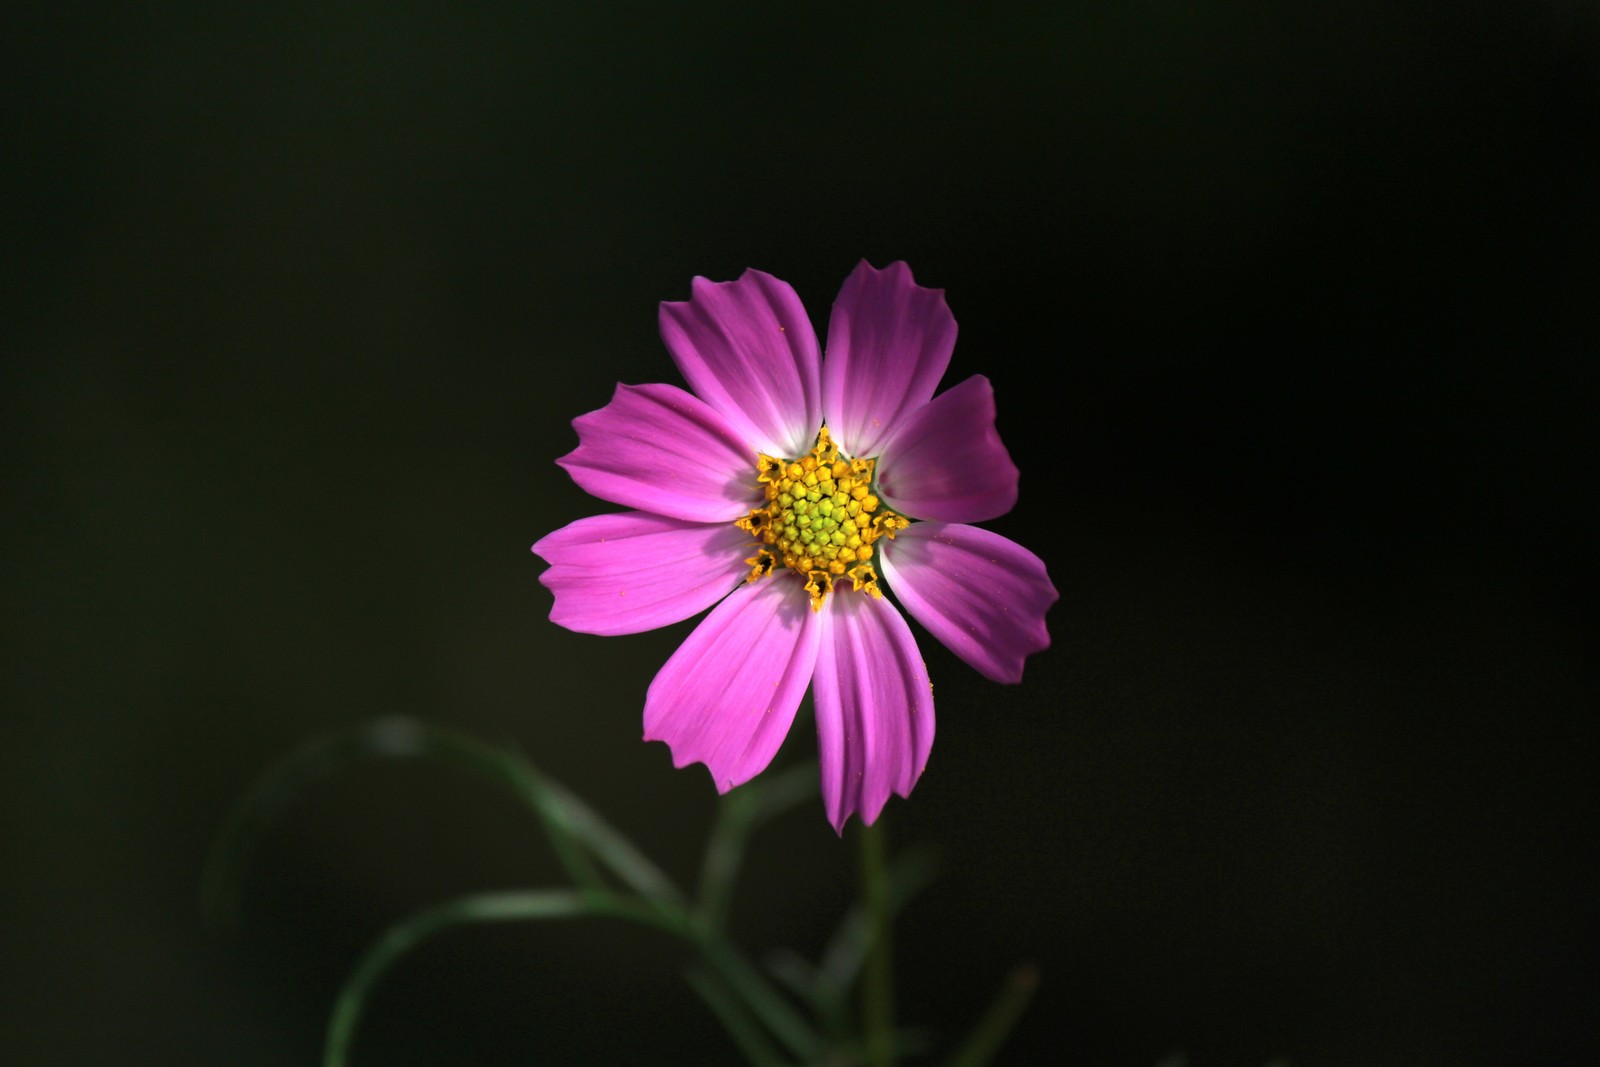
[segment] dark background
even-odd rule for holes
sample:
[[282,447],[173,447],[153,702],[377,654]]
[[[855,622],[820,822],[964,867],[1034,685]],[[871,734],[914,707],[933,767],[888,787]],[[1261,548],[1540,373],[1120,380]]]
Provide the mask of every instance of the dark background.
[[[962,330],[950,379],[987,373],[1024,483],[1021,504],[993,527],[1038,551],[1063,595],[1022,687],[993,686],[922,635],[939,698],[940,737],[917,793],[886,816],[894,843],[936,843],[947,870],[898,927],[904,1016],[953,1036],[1018,960],[1038,962],[1043,985],[1005,1060],[1146,1065],[1179,1051],[1194,1065],[1592,1063],[1600,1002],[1591,876],[1597,675],[1594,543],[1600,20],[1585,3],[1259,5],[1157,1],[1095,7],[843,7],[798,11],[319,4],[13,9],[5,30],[4,353],[0,368],[5,650],[0,777],[0,1053],[8,1063],[299,1064],[314,1062],[332,995],[363,945],[407,912],[469,890],[551,883],[558,871],[527,816],[492,788],[434,766],[363,766],[310,791],[262,845],[233,939],[200,924],[199,867],[226,811],[267,764],[311,736],[390,713],[420,716],[523,748],[688,881],[714,807],[708,779],[638,741],[644,688],[689,627],[605,640],[555,628],[530,542],[599,509],[552,464],[616,382],[677,381],[655,329],[656,303],[755,265],[794,283],[818,323],[856,260],[908,260],[920,282],[945,288]],[[355,1063],[733,1062],[733,1049],[677,978],[678,950],[651,934],[592,923],[463,932],[425,945],[381,985]],[[734,919],[745,944],[816,950],[852,894],[852,841],[837,842],[815,801],[760,835]],[[781,758],[811,758],[815,735],[802,726]]]

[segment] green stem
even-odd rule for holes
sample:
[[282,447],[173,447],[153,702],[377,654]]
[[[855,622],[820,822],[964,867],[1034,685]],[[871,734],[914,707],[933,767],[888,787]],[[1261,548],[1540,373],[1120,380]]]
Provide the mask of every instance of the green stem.
[[695,910],[696,921],[708,935],[720,935],[725,928],[729,904],[747,841],[754,830],[764,822],[815,796],[817,791],[817,768],[815,764],[806,764],[764,777],[720,798],[718,817],[706,849],[702,868],[698,903]]
[[821,1050],[821,1041],[808,1022],[734,946],[718,937],[700,935],[692,929],[684,934],[700,951],[703,958],[744,1000],[747,1005],[789,1051],[803,1061],[814,1059]]
[[881,818],[877,824],[863,828],[861,834],[861,870],[863,897],[869,919],[870,933],[863,977],[862,1005],[865,1043],[868,1067],[893,1067],[895,1056],[890,882],[887,869],[885,835]]
[[[479,923],[574,918],[585,916],[626,919],[672,934],[696,948],[723,985],[712,994],[728,991],[738,995],[758,1019],[798,1058],[808,1062],[818,1055],[822,1043],[807,1022],[734,947],[718,937],[708,937],[694,928],[688,914],[660,904],[602,891],[566,890],[537,890],[481,893],[459,898],[415,915],[390,928],[362,957],[336,999],[325,1044],[324,1067],[345,1067],[357,1027],[374,985],[393,965],[421,941],[455,926]],[[734,1039],[744,1048],[753,1031],[742,1027],[733,1032]],[[726,998],[711,1005],[726,1024],[725,1011],[733,1002]],[[770,1053],[763,1046],[757,1063],[770,1062]],[[707,987],[697,982],[696,988],[703,996]]]
[[746,1007],[705,964],[686,967],[683,972],[686,980],[717,1017],[749,1063],[756,1067],[780,1067],[784,1062],[772,1046],[766,1035],[747,1014]]
[[1022,964],[1013,969],[993,1002],[959,1049],[946,1062],[945,1067],[984,1067],[991,1062],[1033,998],[1038,982],[1038,970],[1031,964]]
[[570,918],[588,915],[630,919],[681,936],[687,935],[686,920],[668,918],[652,907],[613,894],[565,890],[488,892],[462,897],[417,914],[390,928],[362,957],[336,998],[327,1033],[323,1067],[345,1067],[356,1030],[373,987],[395,962],[421,941],[446,929],[464,924]]

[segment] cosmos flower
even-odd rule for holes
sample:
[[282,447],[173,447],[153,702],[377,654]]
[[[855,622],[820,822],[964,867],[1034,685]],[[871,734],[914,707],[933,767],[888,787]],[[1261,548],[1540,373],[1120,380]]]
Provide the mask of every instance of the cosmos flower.
[[834,302],[824,358],[806,311],[790,285],[757,270],[722,284],[695,277],[690,300],[660,305],[661,335],[691,391],[667,384],[619,385],[609,405],[574,420],[580,445],[558,462],[594,497],[635,510],[581,519],[541,539],[532,550],[551,564],[540,579],[555,595],[551,620],[574,631],[605,635],[636,633],[671,624],[712,608],[655,677],[644,703],[644,738],[667,742],[677,767],[703,762],[723,793],[765,770],[788,732],[809,684],[813,691],[825,811],[838,833],[853,813],[871,825],[892,793],[907,797],[926,765],[934,736],[933,690],[910,626],[884,592],[964,661],[997,682],[1020,682],[1025,657],[1049,646],[1043,614],[1058,597],[1039,558],[1010,540],[969,524],[1005,515],[1017,500],[1018,471],[996,433],[992,385],[976,375],[936,396],[958,332],[941,290],[919,287],[901,261],[881,271],[861,262]]

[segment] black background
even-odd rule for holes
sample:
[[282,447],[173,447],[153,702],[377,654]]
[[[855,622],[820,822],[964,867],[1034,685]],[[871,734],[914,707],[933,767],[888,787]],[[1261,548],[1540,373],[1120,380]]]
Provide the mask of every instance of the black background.
[[[950,1037],[972,1018],[1015,961],[1036,961],[1043,984],[1005,1062],[1262,1064],[1593,1062],[1600,1002],[1592,896],[1596,598],[1594,543],[1600,19],[1581,3],[1259,5],[1152,2],[1099,6],[661,8],[354,4],[61,6],[6,16],[3,445],[5,614],[0,1049],[8,1063],[314,1063],[333,992],[364,944],[407,912],[473,889],[550,884],[558,870],[525,813],[486,786],[427,765],[363,766],[310,791],[263,844],[235,939],[205,931],[197,909],[200,864],[225,812],[267,763],[317,733],[399,712],[521,747],[689,881],[715,799],[705,775],[638,741],[643,690],[691,623],[628,639],[574,636],[550,624],[531,541],[599,509],[551,463],[617,382],[677,381],[655,329],[656,303],[755,265],[793,283],[818,323],[853,264],[907,259],[921,283],[945,288],[962,332],[948,383],[982,372],[995,382],[1002,433],[1023,472],[1021,504],[993,527],[1038,551],[1063,595],[1021,687],[991,685],[922,635],[938,694],[939,736],[926,777],[886,818],[892,842],[936,844],[947,871],[898,926],[903,1016]],[[591,923],[464,932],[425,945],[379,987],[355,1063],[733,1062],[734,1050],[677,978],[678,950],[651,934]],[[745,944],[816,950],[852,893],[852,840],[836,841],[816,801],[761,834],[734,917]],[[780,759],[811,758],[814,735],[801,727]]]

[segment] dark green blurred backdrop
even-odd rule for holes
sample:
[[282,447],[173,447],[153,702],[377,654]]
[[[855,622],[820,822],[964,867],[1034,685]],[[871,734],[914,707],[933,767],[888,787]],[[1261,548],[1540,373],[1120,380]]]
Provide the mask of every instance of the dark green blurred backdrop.
[[[1591,880],[1597,670],[1594,547],[1600,17],[1583,3],[1261,5],[1154,1],[1097,6],[678,8],[358,4],[51,6],[8,12],[4,34],[3,673],[0,761],[0,1056],[6,1063],[291,1065],[314,1062],[333,991],[363,945],[406,912],[468,890],[545,883],[558,873],[527,817],[489,788],[437,768],[368,766],[311,791],[266,842],[247,887],[240,936],[219,938],[198,921],[199,866],[225,812],[266,764],[312,735],[386,714],[418,715],[522,748],[688,879],[714,803],[707,776],[638,741],[644,688],[691,624],[628,639],[577,637],[550,624],[531,542],[598,507],[551,462],[575,443],[569,420],[606,402],[615,382],[677,381],[656,333],[656,303],[755,265],[794,283],[819,323],[855,261],[907,259],[921,282],[946,288],[961,330],[951,381],[981,371],[996,383],[1002,432],[1023,472],[1022,504],[994,527],[1038,551],[1063,595],[1022,687],[992,686],[928,640],[940,736],[915,797],[888,809],[892,840],[940,845],[948,872],[898,929],[907,1021],[957,1029],[1019,959],[1038,962],[1044,982],[1007,1062],[1148,1065],[1177,1050],[1202,1065],[1592,1062],[1600,1000]],[[673,945],[611,925],[467,932],[426,945],[381,986],[356,1064],[728,1063],[734,1051],[678,979]],[[816,801],[763,833],[735,919],[747,945],[816,949],[851,892],[853,849],[836,841]],[[811,758],[815,736],[800,728],[782,758]]]

